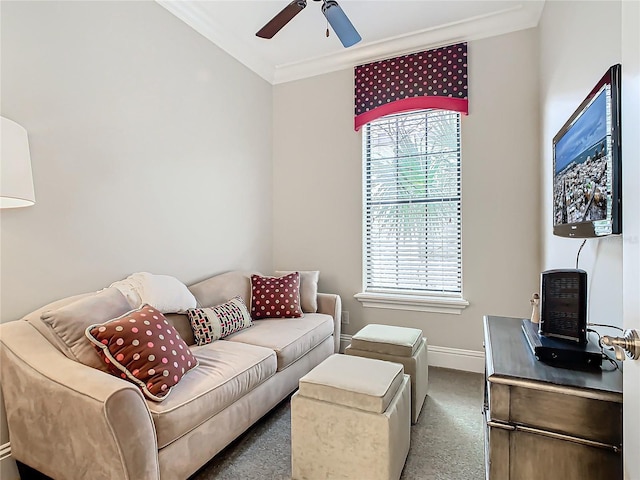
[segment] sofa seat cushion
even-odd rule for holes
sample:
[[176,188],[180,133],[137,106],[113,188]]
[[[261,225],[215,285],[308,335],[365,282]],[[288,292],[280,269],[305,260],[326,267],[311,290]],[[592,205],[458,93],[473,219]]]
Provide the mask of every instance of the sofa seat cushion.
[[276,356],[273,350],[256,346],[234,342],[216,341],[208,345],[191,347],[192,352],[199,362],[199,367],[193,370],[174,387],[171,394],[161,403],[149,401],[147,403],[155,424],[159,450],[189,432],[227,407],[270,377],[276,372]]
[[224,341],[249,344],[268,348],[276,352],[277,358],[277,370],[281,371],[332,335],[334,330],[333,317],[327,314],[311,313],[299,318],[265,319],[254,321],[252,327],[226,337]]

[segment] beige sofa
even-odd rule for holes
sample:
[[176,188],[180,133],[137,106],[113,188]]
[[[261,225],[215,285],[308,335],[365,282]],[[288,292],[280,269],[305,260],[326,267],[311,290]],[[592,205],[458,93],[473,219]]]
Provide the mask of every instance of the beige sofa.
[[[40,316],[44,311],[58,308],[96,293],[59,300],[28,315],[21,320],[2,324],[0,328],[0,349],[1,385],[6,408],[12,455],[17,460],[55,479],[153,480],[184,479],[195,472],[239,435],[297,388],[299,378],[339,349],[341,302],[340,297],[332,294],[317,294],[318,312],[305,314],[302,318],[259,320],[251,327],[205,346],[195,346],[187,315],[171,314],[166,316],[189,345],[200,365],[187,374],[161,403],[146,400],[134,384],[68,358],[41,333]],[[201,306],[212,306],[223,302],[236,295],[242,295],[249,306],[250,287],[249,274],[242,272],[228,272],[188,287]]]

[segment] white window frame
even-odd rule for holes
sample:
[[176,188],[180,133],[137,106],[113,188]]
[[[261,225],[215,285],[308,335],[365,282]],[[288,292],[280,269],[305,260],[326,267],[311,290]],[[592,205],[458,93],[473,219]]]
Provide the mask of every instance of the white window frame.
[[[368,269],[367,222],[367,156],[369,125],[365,125],[362,136],[363,178],[362,182],[363,196],[363,228],[362,232],[363,252],[363,265],[362,276],[363,292],[359,293],[354,296],[365,307],[440,313],[460,314],[470,303],[464,299],[462,292],[462,226],[459,231],[460,253],[459,273],[460,277],[460,292],[426,291],[417,291],[411,290],[378,288],[367,286],[369,282],[367,276]],[[396,114],[385,117],[415,115],[426,111],[414,111],[401,114]],[[460,134],[458,131],[458,151],[461,156]],[[461,175],[462,165],[460,160],[459,173],[459,181],[461,186]],[[462,202],[462,194],[460,186],[460,205]],[[460,125],[460,118],[458,113],[458,125]],[[460,224],[461,222],[461,207],[460,209]]]

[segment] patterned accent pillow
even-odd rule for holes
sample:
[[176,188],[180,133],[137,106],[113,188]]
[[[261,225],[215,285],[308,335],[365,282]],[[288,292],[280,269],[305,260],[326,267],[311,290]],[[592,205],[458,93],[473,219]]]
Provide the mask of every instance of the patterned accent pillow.
[[191,309],[187,310],[187,314],[194,334],[195,341],[198,346],[205,345],[253,325],[251,317],[242,297],[237,296],[220,305],[214,307]]
[[148,305],[143,305],[140,309],[131,311],[120,317],[101,324],[92,325],[86,329],[85,334],[96,348],[112,374],[132,382],[139,386],[146,397],[155,401],[162,401],[186,373],[197,366],[198,362],[184,341],[159,311]]
[[253,319],[274,318],[294,318],[301,317],[303,314],[300,304],[300,276],[298,272],[279,277],[264,277],[257,275],[251,275],[251,282],[252,297],[251,304],[251,315]]
[[[318,289],[319,271],[303,271],[299,271],[300,277],[300,299],[302,311],[305,313],[316,313],[318,308],[317,301]],[[274,275],[280,276],[295,272],[293,271],[276,271]]]

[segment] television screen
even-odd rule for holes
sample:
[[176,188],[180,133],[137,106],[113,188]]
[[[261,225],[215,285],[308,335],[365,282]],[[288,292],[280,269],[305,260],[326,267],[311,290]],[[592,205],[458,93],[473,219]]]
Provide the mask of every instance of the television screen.
[[554,173],[553,186],[553,214],[554,234],[562,236],[586,238],[621,232],[620,126],[620,65],[614,65],[605,75],[573,114],[554,138],[553,143]]

